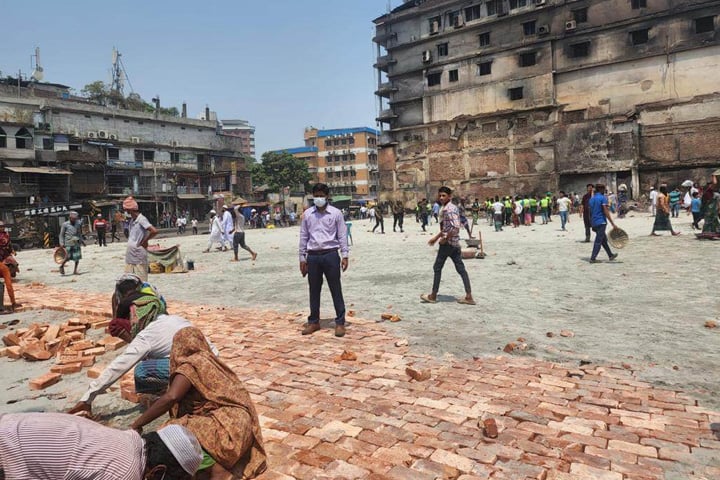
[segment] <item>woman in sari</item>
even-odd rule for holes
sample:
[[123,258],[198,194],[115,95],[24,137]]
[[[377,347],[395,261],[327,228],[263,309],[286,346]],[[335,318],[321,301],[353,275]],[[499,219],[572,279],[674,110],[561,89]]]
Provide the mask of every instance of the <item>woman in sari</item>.
[[669,230],[673,236],[679,235],[681,232],[674,231],[671,225],[670,218],[670,207],[667,192],[667,186],[661,185],[657,199],[655,220],[651,234],[651,236],[659,236],[655,231],[664,231]]
[[720,239],[720,226],[719,209],[720,197],[717,175],[720,175],[720,168],[712,176],[712,181],[706,187],[703,192],[702,199],[701,214],[704,219],[702,233],[698,234],[698,238],[703,239]]
[[209,457],[203,466],[212,465],[204,478],[216,480],[252,479],[266,470],[266,457],[257,414],[248,392],[233,371],[215,356],[202,333],[195,326],[181,329],[174,337],[170,360],[171,379],[168,391],[155,402],[132,424],[132,428],[139,430],[145,425],[169,411],[170,417],[169,424],[183,425],[194,434]]

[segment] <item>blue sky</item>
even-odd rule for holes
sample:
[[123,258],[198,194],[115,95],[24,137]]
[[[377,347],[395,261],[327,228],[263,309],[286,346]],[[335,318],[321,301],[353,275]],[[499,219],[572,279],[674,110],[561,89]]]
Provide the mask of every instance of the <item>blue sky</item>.
[[[0,70],[5,75],[21,70],[30,75],[30,56],[39,45],[46,81],[66,84],[78,90],[93,80],[110,80],[111,52],[114,45],[119,49],[133,89],[147,100],[159,93],[163,106],[180,106],[184,100],[188,103],[189,116],[196,117],[207,103],[222,118],[246,119],[256,126],[256,144],[258,155],[267,150],[302,145],[303,128],[310,125],[322,128],[375,126],[374,70],[373,19],[386,12],[388,0],[366,0],[192,1],[126,1],[113,3],[82,0],[63,3],[47,0],[37,0],[30,7],[24,2],[3,2],[3,40],[0,44]],[[392,0],[392,7],[397,6],[401,0]]]

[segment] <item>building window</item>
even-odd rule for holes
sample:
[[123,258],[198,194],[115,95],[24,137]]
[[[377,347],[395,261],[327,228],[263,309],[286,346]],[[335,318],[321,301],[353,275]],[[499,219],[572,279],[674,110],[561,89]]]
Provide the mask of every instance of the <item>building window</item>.
[[427,75],[427,83],[429,87],[440,85],[442,73],[438,72],[439,73],[432,73]]
[[478,5],[476,5],[465,8],[465,17],[466,21],[470,21],[479,19],[481,16],[481,7],[478,3]]
[[643,29],[630,32],[631,40],[633,45],[638,45],[647,43],[649,39],[649,28],[645,28],[647,29]]
[[0,148],[7,148],[7,138],[6,133],[0,126]]
[[527,0],[510,0],[509,4],[510,6],[510,10],[515,10],[513,9],[521,8],[527,6]]
[[343,138],[342,140],[341,138],[341,145],[346,145],[347,143],[347,139]]
[[135,162],[150,161],[154,161],[154,154],[155,152],[151,150],[134,150]]
[[170,159],[172,163],[178,163],[180,160],[180,154],[176,152],[170,152]]
[[352,145],[353,144],[355,143],[355,139],[354,137],[350,137],[348,140],[348,143]]
[[448,43],[437,44],[437,49],[438,57],[441,57],[448,56]]
[[586,110],[582,109],[578,110],[563,112],[563,123],[569,124],[572,123],[577,123],[581,122],[585,120],[585,116]]
[[589,56],[590,46],[590,41],[570,45],[569,50],[569,56],[572,58],[580,58]]
[[492,72],[492,61],[485,61],[487,62],[482,62],[478,64],[478,68],[477,73],[478,76],[490,75]]
[[107,160],[119,160],[119,149],[117,148],[108,148],[107,151]]
[[442,25],[441,22],[441,17],[439,16],[435,16],[437,17],[433,17],[428,20],[429,24],[429,26],[430,34],[435,34],[439,33]]
[[584,23],[588,22],[588,8],[579,8],[581,9],[572,10],[573,18],[574,21],[579,24],[580,23]]
[[479,46],[481,47],[485,47],[490,45],[490,32],[484,32],[479,35]]
[[526,53],[520,54],[519,59],[519,67],[527,67],[535,65],[537,63],[536,58],[536,52],[530,52]]
[[460,11],[453,11],[448,14],[449,25],[452,26],[462,26],[462,15]]
[[81,149],[79,144],[70,144],[69,147],[69,151],[80,151]]
[[330,147],[332,145],[332,141],[330,140],[325,140],[325,145],[326,147]]
[[694,20],[695,32],[697,34],[712,32],[715,30],[714,21],[714,16],[709,16],[707,17],[698,18]]
[[513,101],[523,99],[523,87],[515,87],[517,88],[512,88],[508,90],[508,95],[510,100]]
[[518,117],[516,120],[516,128],[526,128],[528,125],[528,121],[527,117]]
[[637,9],[646,8],[647,6],[647,0],[631,0],[631,5],[632,9]]
[[43,150],[54,150],[54,139],[52,138],[43,138]]
[[481,131],[484,133],[488,133],[495,132],[497,129],[497,123],[495,122],[490,122],[486,123],[481,124]]
[[526,36],[534,35],[536,32],[536,21],[532,20],[534,21],[530,21],[522,23],[523,30],[523,34]]
[[33,139],[29,132],[26,128],[22,128],[15,134],[16,144],[16,149],[32,149],[33,145]]
[[459,74],[457,69],[455,69],[449,71],[449,81],[452,82],[457,82],[459,79]]
[[495,15],[502,12],[502,0],[491,0],[486,3],[487,10],[487,14],[488,16]]

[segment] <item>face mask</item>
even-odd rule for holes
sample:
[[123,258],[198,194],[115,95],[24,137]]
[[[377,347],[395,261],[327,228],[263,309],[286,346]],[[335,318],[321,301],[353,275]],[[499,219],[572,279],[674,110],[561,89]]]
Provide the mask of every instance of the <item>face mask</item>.
[[327,203],[327,199],[324,197],[317,197],[312,199],[315,206],[319,208],[323,208]]

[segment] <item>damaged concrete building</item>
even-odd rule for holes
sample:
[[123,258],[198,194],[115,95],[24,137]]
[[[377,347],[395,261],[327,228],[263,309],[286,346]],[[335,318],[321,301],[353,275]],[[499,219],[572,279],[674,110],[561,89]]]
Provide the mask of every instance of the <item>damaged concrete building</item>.
[[717,30],[718,1],[671,0],[410,0],[374,21],[376,26],[379,114],[382,130],[379,157],[381,199],[403,199],[409,202],[433,195],[439,185],[452,186],[463,196],[475,198],[512,193],[539,193],[548,190],[583,191],[586,183],[604,182],[615,192],[618,184],[625,184],[635,199],[658,183],[678,184],[688,178],[703,182],[720,163],[720,94],[716,76],[720,71],[720,47]]

